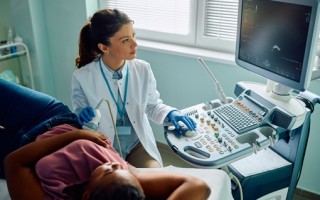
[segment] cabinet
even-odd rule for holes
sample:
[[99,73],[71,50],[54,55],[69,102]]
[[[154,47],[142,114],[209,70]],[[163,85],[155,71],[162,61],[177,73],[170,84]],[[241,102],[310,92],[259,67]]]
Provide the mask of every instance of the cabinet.
[[[32,68],[29,51],[27,47],[24,43],[14,43],[10,44],[2,45],[0,47],[0,62],[11,59],[18,59],[21,57],[25,57],[26,62],[25,65],[20,64],[19,68],[21,73],[21,78],[22,78],[21,82],[25,84],[26,80],[24,80],[24,75],[25,71],[27,71],[29,76],[29,78],[27,86],[33,89],[35,89],[34,82],[34,80]],[[21,68],[26,66],[27,68],[26,70],[22,70]],[[14,49],[13,51],[11,50]]]

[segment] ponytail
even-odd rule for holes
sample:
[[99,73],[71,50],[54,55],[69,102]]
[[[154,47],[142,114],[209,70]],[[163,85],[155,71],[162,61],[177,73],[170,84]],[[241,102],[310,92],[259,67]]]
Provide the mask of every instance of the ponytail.
[[91,32],[91,22],[86,23],[81,30],[80,34],[79,43],[79,54],[76,58],[75,61],[77,69],[78,68],[80,68],[93,61],[94,60],[102,53],[98,47],[98,43],[93,36]]

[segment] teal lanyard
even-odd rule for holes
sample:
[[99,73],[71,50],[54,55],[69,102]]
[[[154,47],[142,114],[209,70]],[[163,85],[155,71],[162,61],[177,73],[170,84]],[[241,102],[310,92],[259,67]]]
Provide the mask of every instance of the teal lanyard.
[[[113,99],[115,104],[116,104],[120,118],[121,119],[123,118],[125,111],[125,107],[127,95],[128,83],[129,72],[129,68],[127,65],[127,72],[126,76],[125,85],[124,97],[122,109],[120,109],[120,106],[118,104],[116,99],[115,98],[114,93],[113,93],[109,83],[103,70],[101,63],[102,58],[99,59],[100,70],[103,77],[111,95]],[[119,94],[120,96],[120,93]]]

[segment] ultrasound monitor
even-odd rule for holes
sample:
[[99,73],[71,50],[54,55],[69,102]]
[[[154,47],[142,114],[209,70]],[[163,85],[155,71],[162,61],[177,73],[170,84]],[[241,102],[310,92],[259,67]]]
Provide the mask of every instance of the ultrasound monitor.
[[257,93],[265,99],[296,117],[294,128],[299,127],[304,121],[306,114],[306,109],[303,103],[297,99],[292,91],[298,93],[307,89],[310,84],[315,57],[318,36],[319,12],[319,4],[318,0],[239,0],[238,26],[235,61],[239,66],[264,77],[267,79],[267,84],[248,83],[246,87]]
[[292,89],[300,91],[306,90],[311,79],[317,35],[317,24],[318,0],[240,0],[236,52],[236,63],[240,66],[246,69],[262,76],[268,79],[268,83],[272,83],[267,87],[272,87],[273,94],[287,102]]

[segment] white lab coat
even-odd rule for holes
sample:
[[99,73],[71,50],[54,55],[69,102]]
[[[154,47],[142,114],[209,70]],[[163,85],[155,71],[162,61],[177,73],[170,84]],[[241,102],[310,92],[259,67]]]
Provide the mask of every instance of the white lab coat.
[[[135,130],[139,139],[147,152],[163,166],[162,160],[159,152],[157,148],[153,132],[149,122],[148,118],[158,124],[162,124],[170,111],[177,109],[164,104],[160,97],[160,95],[156,88],[156,81],[149,63],[138,59],[127,61],[127,65],[124,66],[122,70],[123,78],[117,82],[122,100],[124,98],[125,78],[127,74],[126,67],[129,67],[129,74],[127,95],[126,110],[133,127]],[[94,61],[77,70],[73,73],[72,84],[72,104],[75,111],[88,106],[96,107],[96,106],[103,97],[109,101],[114,120],[116,122],[117,108],[105,82],[101,73],[98,61]],[[102,115],[98,131],[100,131],[108,136],[113,142],[114,138],[114,129],[110,113],[109,112],[107,103],[103,103],[99,109]],[[109,72],[103,64],[102,64],[105,75]],[[114,93],[116,100],[117,98],[117,93]]]

